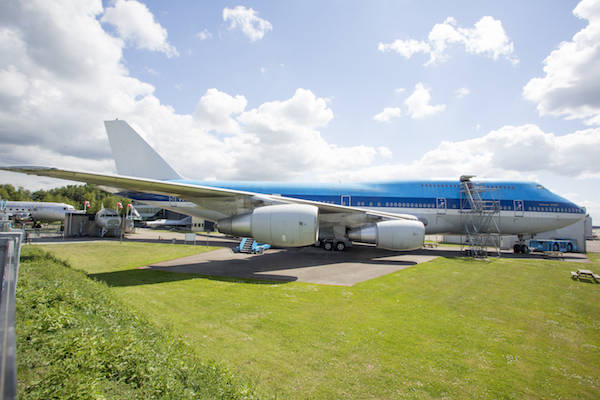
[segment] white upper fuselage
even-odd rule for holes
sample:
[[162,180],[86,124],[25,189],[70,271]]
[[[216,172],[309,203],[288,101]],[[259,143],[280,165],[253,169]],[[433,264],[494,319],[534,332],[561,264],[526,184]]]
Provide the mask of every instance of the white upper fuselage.
[[71,212],[75,210],[73,206],[63,203],[41,202],[15,201],[6,201],[5,213],[18,219],[31,219],[35,221],[42,222],[64,221],[66,212]]

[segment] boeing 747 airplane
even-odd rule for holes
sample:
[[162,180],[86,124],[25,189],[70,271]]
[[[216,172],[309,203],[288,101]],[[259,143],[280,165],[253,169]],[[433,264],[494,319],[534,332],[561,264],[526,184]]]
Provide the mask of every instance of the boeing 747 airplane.
[[1,169],[30,174],[84,182],[99,185],[113,192],[144,203],[217,222],[218,228],[222,233],[251,237],[260,242],[282,247],[297,247],[311,245],[319,241],[327,248],[342,250],[353,241],[374,244],[378,247],[391,250],[410,250],[420,248],[423,244],[425,234],[464,234],[467,228],[465,216],[469,215],[472,224],[475,208],[481,207],[480,218],[491,218],[485,208],[494,205],[497,217],[494,224],[475,224],[476,229],[484,226],[500,234],[533,235],[572,224],[585,216],[585,209],[553,193],[538,183],[503,181],[472,182],[469,175],[458,180],[375,182],[343,184],[333,183],[231,182],[199,182],[183,179],[123,119],[104,122],[119,175],[104,174],[44,167],[5,167]]

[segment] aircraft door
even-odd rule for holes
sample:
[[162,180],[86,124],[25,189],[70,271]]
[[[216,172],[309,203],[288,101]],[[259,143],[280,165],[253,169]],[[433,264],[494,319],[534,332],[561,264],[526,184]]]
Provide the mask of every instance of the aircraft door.
[[346,206],[350,206],[351,204],[351,196],[349,195],[342,195],[341,198],[341,205]]
[[514,200],[514,205],[515,217],[523,217],[524,215],[524,204],[523,200]]
[[446,214],[447,205],[446,198],[437,198],[436,201],[437,210],[437,214]]

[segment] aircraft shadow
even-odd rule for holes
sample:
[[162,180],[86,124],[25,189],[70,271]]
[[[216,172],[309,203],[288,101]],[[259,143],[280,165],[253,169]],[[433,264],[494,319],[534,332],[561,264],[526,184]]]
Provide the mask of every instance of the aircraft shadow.
[[[297,249],[276,249],[270,250],[261,255],[235,255],[226,251],[220,251],[219,256],[211,258],[211,254],[207,253],[149,267],[153,270],[191,274],[215,277],[239,278],[253,280],[261,280],[283,282],[290,282],[298,280],[300,275],[304,276],[345,274],[345,272],[356,273],[356,269],[377,269],[380,276],[383,268],[390,272],[417,264],[415,260],[393,259],[399,254],[379,250],[374,248],[354,248],[348,249],[344,252],[328,252],[321,249],[308,247]],[[302,270],[308,269],[297,273],[292,270]]]
[[108,287],[124,287],[156,284],[189,280],[196,279],[203,279],[232,282],[239,282],[257,284],[266,284],[281,283],[280,279],[269,280],[267,276],[263,276],[255,279],[246,279],[226,276],[222,277],[192,273],[175,273],[166,271],[151,269],[135,269],[129,270],[90,274],[86,275],[93,280],[104,282]]

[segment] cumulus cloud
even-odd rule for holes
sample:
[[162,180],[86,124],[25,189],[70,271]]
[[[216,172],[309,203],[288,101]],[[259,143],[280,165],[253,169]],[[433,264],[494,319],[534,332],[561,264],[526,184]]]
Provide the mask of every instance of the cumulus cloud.
[[427,42],[423,41],[418,41],[413,39],[403,40],[398,39],[391,43],[386,44],[381,42],[378,45],[378,50],[382,52],[389,52],[393,51],[407,58],[411,58],[414,54],[421,53],[427,54],[431,52],[431,47]]
[[145,5],[135,0],[117,0],[113,7],[107,7],[100,21],[113,25],[117,29],[119,36],[139,48],[166,53],[168,57],[178,56],[176,48],[167,42],[167,31],[159,23],[155,21],[154,16]]
[[257,16],[257,13],[254,9],[245,7],[240,5],[233,8],[224,8],[222,15],[223,19],[225,22],[229,21],[229,29],[240,28],[245,35],[252,41],[256,41],[263,38],[265,33],[272,30],[272,24],[268,21]]
[[467,88],[463,87],[458,89],[455,91],[455,97],[459,99],[463,98],[469,94],[470,94],[470,90]]
[[430,105],[431,98],[430,89],[427,88],[420,82],[415,85],[413,93],[404,100],[405,112],[399,107],[387,107],[380,113],[375,115],[373,119],[380,122],[389,122],[391,119],[400,117],[403,115],[407,115],[414,119],[420,119],[434,115],[442,111],[447,107],[443,104],[435,105]]
[[430,65],[446,61],[448,57],[446,51],[450,45],[457,44],[464,46],[465,51],[471,54],[481,54],[496,60],[502,56],[514,64],[518,63],[518,59],[513,55],[514,45],[504,30],[501,21],[489,16],[484,16],[471,28],[459,28],[457,22],[453,17],[449,17],[442,23],[436,24],[431,30],[426,40],[405,39],[407,40],[398,39],[390,43],[378,43],[378,50],[382,52],[395,52],[408,59],[419,52],[430,56],[425,65]]
[[197,105],[194,117],[209,129],[225,133],[239,133],[239,125],[233,116],[241,113],[245,108],[247,104],[246,98],[241,95],[231,96],[214,88],[207,90],[204,96],[202,96]]
[[381,122],[389,122],[392,118],[397,118],[403,115],[403,112],[401,108],[397,107],[385,107],[383,111],[377,114],[372,118],[375,120]]
[[596,154],[600,144],[600,128],[587,129],[560,136],[542,131],[538,126],[531,124],[516,126],[505,126],[480,137],[459,141],[445,141],[416,160],[408,163],[387,164],[376,166],[371,166],[350,172],[339,171],[337,175],[339,179],[367,180],[398,179],[411,179],[431,177],[454,179],[463,174],[475,174],[479,176],[500,177],[507,179],[525,179],[544,171],[553,171],[559,175],[575,178],[600,178],[600,159]]
[[206,40],[212,38],[212,35],[206,28],[196,34],[195,36],[201,40]]
[[414,92],[403,102],[407,108],[407,112],[410,117],[414,119],[419,119],[434,115],[442,111],[447,107],[443,104],[437,105],[430,105],[431,95],[429,89],[425,88],[423,84],[419,82],[416,84]]
[[377,150],[380,156],[384,158],[391,158],[393,154],[391,150],[387,147],[383,146],[381,146],[377,148]]
[[153,86],[129,75],[123,60],[124,40],[105,31],[99,19],[105,12],[98,1],[66,0],[59,6],[52,2],[39,0],[29,5],[19,2],[0,2],[0,154],[3,164],[36,164],[99,171],[115,171],[102,121],[116,117],[126,120],[182,174],[195,179],[300,179],[314,176],[322,168],[328,169],[363,167],[388,154],[385,149],[366,146],[337,146],[326,141],[319,130],[327,126],[334,116],[329,100],[318,96],[310,90],[299,88],[287,98],[272,100],[248,110],[245,96],[229,94],[214,88],[207,89],[200,97],[193,114],[181,114],[155,97]]
[[582,0],[572,12],[579,18],[588,20],[587,26],[575,34],[571,40],[560,43],[557,49],[553,50],[544,61],[544,77],[531,79],[522,90],[525,98],[537,104],[537,109],[540,115],[548,115],[563,116],[569,119],[583,119],[587,125],[600,125],[600,0]]

